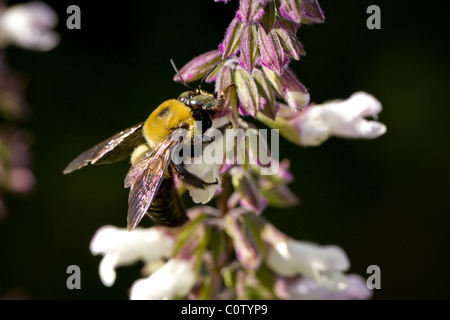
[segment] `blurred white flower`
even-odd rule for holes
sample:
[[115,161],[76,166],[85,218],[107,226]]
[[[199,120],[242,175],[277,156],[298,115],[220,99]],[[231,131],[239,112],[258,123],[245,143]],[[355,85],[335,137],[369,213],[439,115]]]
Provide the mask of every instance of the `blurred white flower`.
[[279,279],[276,284],[275,289],[278,295],[283,299],[298,300],[363,300],[371,298],[372,292],[367,286],[365,279],[358,275],[354,274],[351,274],[347,276],[345,289],[337,290],[329,290],[321,286],[315,281],[311,279],[303,277],[298,277],[292,280],[290,279]]
[[104,285],[109,287],[114,284],[116,277],[116,267],[130,265],[140,260],[144,262],[149,262],[165,258],[169,258],[172,252],[174,241],[172,237],[160,229],[155,227],[145,229],[141,228],[137,228],[132,232],[112,226],[107,225],[100,228],[95,234],[90,244],[90,250],[94,255],[101,254],[104,256],[99,266],[99,271],[100,277]]
[[381,103],[376,98],[369,94],[364,92],[356,92],[346,100],[342,101],[338,100],[325,103],[321,105],[314,105],[307,109],[305,114],[302,120],[299,124],[300,128],[300,140],[302,145],[309,146],[318,146],[332,135],[345,138],[362,138],[369,139],[376,138],[382,135],[386,132],[386,126],[380,122],[367,120],[363,117],[372,117],[376,118],[382,109]]
[[336,246],[321,246],[311,243],[293,240],[289,238],[269,246],[269,249],[266,258],[266,262],[269,267],[278,274],[285,277],[289,277],[301,275],[314,280],[321,286],[332,290],[336,290],[345,288],[346,280],[343,272],[347,270],[350,266],[349,261],[344,251],[340,248]]
[[167,300],[185,296],[190,292],[195,283],[196,275],[192,263],[186,260],[175,258],[173,258],[168,261],[159,269],[146,278],[143,278],[135,281],[130,290],[130,300]]
[[59,43],[60,39],[59,34],[51,30],[57,25],[58,17],[56,13],[46,4],[39,1],[15,5],[0,11],[0,47],[4,47],[8,45],[15,45],[25,49],[41,51],[47,51],[52,49]]

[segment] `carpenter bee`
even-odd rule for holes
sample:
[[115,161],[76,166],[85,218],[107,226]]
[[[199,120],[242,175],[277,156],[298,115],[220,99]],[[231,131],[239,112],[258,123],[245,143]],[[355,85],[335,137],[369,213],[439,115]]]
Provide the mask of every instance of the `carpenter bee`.
[[[223,101],[200,89],[202,82],[214,69],[205,76],[196,90],[185,83],[175,65],[171,59],[172,66],[184,85],[191,90],[182,93],[178,98],[165,101],[152,112],[146,121],[135,125],[114,135],[79,155],[64,169],[63,173],[68,174],[89,164],[108,164],[123,160],[131,156],[131,166],[125,178],[125,187],[130,189],[128,201],[127,228],[131,231],[137,226],[146,212],[155,224],[170,227],[179,227],[188,221],[184,206],[175,187],[175,174],[184,184],[197,188],[203,189],[214,184],[218,184],[218,180],[207,182],[187,170],[183,163],[174,163],[172,158],[177,146],[187,141],[194,145],[194,132],[198,132],[197,126],[201,124],[202,135],[212,124],[212,117],[223,105]],[[181,128],[187,133],[187,139],[183,139],[186,135],[182,136],[173,133]]]

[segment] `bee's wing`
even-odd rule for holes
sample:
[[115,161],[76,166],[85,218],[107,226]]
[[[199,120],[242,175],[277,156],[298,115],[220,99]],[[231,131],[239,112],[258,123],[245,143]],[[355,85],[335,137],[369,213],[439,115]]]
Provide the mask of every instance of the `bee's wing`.
[[143,122],[142,122],[118,133],[84,152],[77,157],[64,169],[63,173],[66,174],[70,173],[75,170],[79,169],[89,164],[107,164],[123,160],[131,154],[135,147],[145,142],[145,138],[143,137],[142,130]]
[[128,230],[134,229],[141,220],[149,208],[164,178],[175,146],[179,143],[178,139],[174,139],[168,136],[162,143],[151,150],[149,150],[143,158],[131,167],[125,179],[125,187],[130,187],[128,203],[128,214],[127,218]]

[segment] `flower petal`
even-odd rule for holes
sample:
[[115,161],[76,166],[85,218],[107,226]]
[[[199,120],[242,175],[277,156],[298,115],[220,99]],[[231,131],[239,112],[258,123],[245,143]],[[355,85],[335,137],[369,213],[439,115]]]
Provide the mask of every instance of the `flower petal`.
[[116,279],[116,273],[115,269],[119,264],[119,255],[117,254],[107,254],[101,261],[99,265],[99,272],[100,278],[103,284],[107,287],[111,287],[114,283]]
[[347,257],[344,251],[340,248],[336,246],[320,246],[313,244],[290,239],[286,241],[281,241],[270,247],[266,259],[267,265],[281,276],[289,277],[301,274],[316,281],[322,286],[333,289],[338,289],[345,286],[345,279],[342,272],[347,270],[350,265]]
[[218,129],[231,124],[229,113],[227,115],[214,119],[211,127],[204,133],[203,138],[206,136],[214,139],[214,141],[208,143],[199,156],[191,158],[191,163],[185,163],[185,168],[191,173],[197,176],[206,182],[212,183],[216,181],[219,183],[215,184],[209,185],[202,189],[188,185],[185,186],[189,191],[190,195],[195,203],[208,203],[216,193],[220,186],[221,182],[220,171],[221,167],[225,160],[226,153],[231,146],[226,143],[225,133]]
[[173,258],[168,261],[159,269],[147,278],[140,279],[134,282],[130,290],[130,300],[163,300],[174,299],[178,297],[183,297],[187,295],[195,284],[196,276],[193,265],[188,261],[181,259]]
[[107,225],[100,228],[95,234],[90,243],[90,250],[93,255],[102,254],[104,257],[99,268],[101,278],[106,286],[111,286],[115,280],[115,273],[114,269],[119,266],[130,265],[140,260],[147,262],[170,257],[174,243],[174,239],[165,232],[160,229],[155,227],[147,229],[137,228],[132,232],[112,226]]
[[354,94],[348,99],[344,101],[334,101],[320,105],[314,105],[307,110],[303,118],[299,124],[301,135],[301,144],[309,146],[315,146],[320,144],[333,135],[346,138],[360,138],[369,139],[376,138],[382,135],[386,132],[386,126],[380,122],[367,120],[363,117],[368,116],[376,117],[381,110],[381,103],[371,95],[363,92],[359,92]]
[[189,164],[185,164],[186,170],[202,179],[203,181],[213,183],[217,178],[218,184],[208,185],[203,189],[187,185],[186,186],[192,199],[196,203],[200,203],[205,204],[210,201],[213,196],[214,196],[220,185],[220,177],[219,173],[220,167],[219,165],[214,165],[198,164],[193,163]]

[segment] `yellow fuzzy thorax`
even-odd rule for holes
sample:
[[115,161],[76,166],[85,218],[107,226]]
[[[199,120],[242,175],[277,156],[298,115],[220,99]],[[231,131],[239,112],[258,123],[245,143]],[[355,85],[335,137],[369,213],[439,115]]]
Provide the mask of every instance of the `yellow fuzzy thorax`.
[[158,144],[164,141],[165,137],[170,134],[183,123],[187,124],[189,126],[188,130],[192,137],[194,134],[195,122],[191,108],[180,101],[175,99],[171,99],[164,102],[155,109],[146,120],[143,127],[143,134],[150,148],[154,148]]

